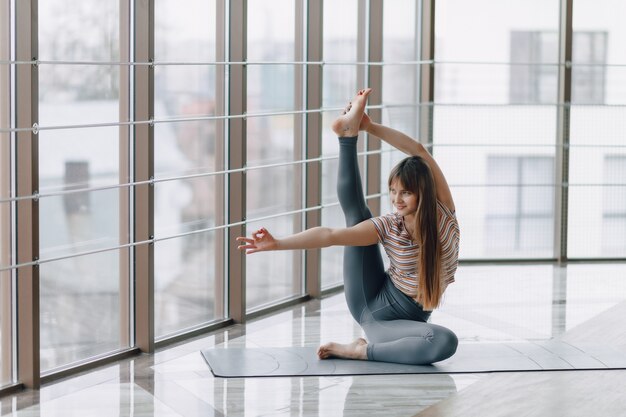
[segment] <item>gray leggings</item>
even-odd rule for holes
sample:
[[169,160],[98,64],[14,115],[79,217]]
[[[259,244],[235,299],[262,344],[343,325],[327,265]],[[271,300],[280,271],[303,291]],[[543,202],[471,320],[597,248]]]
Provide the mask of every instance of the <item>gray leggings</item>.
[[[344,289],[348,307],[355,320],[361,325],[368,339],[367,355],[369,360],[417,365],[428,364],[447,359],[455,353],[458,343],[456,335],[450,330],[444,327],[428,323],[430,312],[424,311],[421,306],[395,287],[385,271],[378,244],[363,247],[349,246],[344,248]],[[340,150],[337,189],[340,204],[344,213],[347,227],[353,226],[373,216],[365,203],[360,176],[357,155],[357,138],[339,138]]]

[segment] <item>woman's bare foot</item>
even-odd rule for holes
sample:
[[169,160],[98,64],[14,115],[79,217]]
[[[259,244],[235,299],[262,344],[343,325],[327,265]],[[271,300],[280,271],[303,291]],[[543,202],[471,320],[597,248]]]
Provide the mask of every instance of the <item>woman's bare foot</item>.
[[371,88],[360,90],[352,101],[344,111],[342,115],[337,118],[332,124],[332,130],[340,137],[354,137],[358,135],[359,129],[364,112],[368,96],[371,92]]
[[360,338],[348,344],[341,344],[332,342],[320,346],[317,353],[320,359],[326,359],[332,357],[346,359],[352,359],[367,360],[367,344],[366,339]]

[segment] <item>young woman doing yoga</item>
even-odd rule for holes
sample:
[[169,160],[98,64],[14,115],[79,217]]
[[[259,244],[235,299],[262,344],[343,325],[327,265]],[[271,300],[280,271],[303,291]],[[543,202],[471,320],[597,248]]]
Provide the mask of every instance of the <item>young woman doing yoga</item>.
[[[345,246],[344,257],[344,289],[348,307],[353,317],[364,330],[367,340],[360,338],[348,344],[328,343],[319,347],[318,356],[322,359],[332,357],[392,362],[417,365],[428,364],[446,359],[455,353],[459,340],[450,329],[427,322],[432,310],[438,307],[447,285],[453,282],[458,263],[459,231],[452,195],[442,171],[428,151],[418,142],[398,131],[371,121],[364,111],[370,89],[360,90],[341,116],[334,121],[332,128],[339,137],[340,148],[337,190],[339,201],[346,219],[346,228],[315,227],[284,238],[275,238],[263,227],[249,237],[238,237],[239,248],[249,254],[262,251],[322,248],[337,245]],[[389,177],[389,192],[395,213],[373,218],[365,202],[360,178],[357,155],[358,130],[363,130],[410,155],[393,168]],[[390,260],[390,267],[385,271],[378,244],[382,244]]]

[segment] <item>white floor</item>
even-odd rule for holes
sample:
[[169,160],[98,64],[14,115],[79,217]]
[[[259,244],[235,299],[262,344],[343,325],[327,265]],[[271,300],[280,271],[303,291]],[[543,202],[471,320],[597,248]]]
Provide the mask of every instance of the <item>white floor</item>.
[[[626,381],[626,371],[586,371],[483,374],[221,379],[213,377],[199,351],[212,346],[278,347],[289,346],[314,346],[327,341],[350,341],[362,333],[349,314],[341,293],[321,300],[313,300],[280,313],[193,339],[159,351],[153,355],[141,355],[74,377],[44,386],[40,391],[27,391],[0,399],[1,415],[30,416],[298,416],[346,416],[479,415],[588,416],[594,402],[577,403],[578,399],[591,394],[598,381]],[[454,330],[462,343],[493,341],[540,340],[571,337],[592,339],[598,343],[612,343],[626,349],[626,315],[612,315],[626,300],[626,264],[571,264],[566,268],[546,265],[462,266],[457,273],[457,282],[449,287],[443,307],[434,313],[431,320]],[[618,394],[604,388],[594,398],[602,398],[610,416],[612,410],[626,410]],[[561,397],[543,398],[537,387],[551,385],[555,380],[564,391]],[[511,392],[515,386],[515,395],[506,406],[506,395],[494,397],[496,391]],[[568,382],[584,380],[585,393],[576,394],[583,386]],[[488,411],[478,412],[478,404],[482,404]]]

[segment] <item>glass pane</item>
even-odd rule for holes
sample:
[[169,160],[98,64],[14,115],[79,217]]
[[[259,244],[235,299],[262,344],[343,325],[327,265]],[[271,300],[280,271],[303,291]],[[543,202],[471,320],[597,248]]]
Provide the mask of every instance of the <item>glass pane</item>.
[[485,224],[485,249],[489,251],[490,257],[496,257],[505,256],[517,249],[516,228],[516,218],[490,218],[492,217],[486,219]]
[[[435,68],[436,87],[435,100],[440,103],[556,103],[556,88],[558,51],[556,42],[559,22],[559,1],[555,0],[511,0],[499,2],[484,0],[469,2],[461,0],[447,0],[437,3],[435,49],[437,64]],[[495,64],[476,64],[481,62]]]
[[[39,159],[40,193],[50,192],[81,189],[119,184],[119,127],[102,127],[100,128],[52,130],[41,131],[38,135],[39,139]],[[72,108],[79,112],[94,110],[88,105],[83,105],[76,103]]]
[[78,2],[71,0],[45,0],[38,3],[39,20],[38,24],[39,38],[39,60],[89,61],[119,61],[119,2],[105,2],[97,0],[85,0]]
[[155,238],[165,238],[177,234],[200,230],[216,226],[216,214],[222,203],[217,200],[216,186],[223,181],[223,175],[158,182],[155,185]]
[[[626,205],[626,180],[624,148],[626,144],[623,133],[626,129],[626,106],[582,105],[571,107],[571,131],[569,209],[568,254],[571,258],[586,257],[618,256],[614,249],[609,250],[605,242],[609,237],[602,231],[610,231],[603,223],[610,217],[624,212]],[[619,256],[623,256],[626,252],[622,250]]]
[[[554,209],[554,202],[555,188],[551,185],[555,179],[553,164],[553,158],[549,157],[524,157],[521,161],[521,166],[522,184],[526,185],[522,189],[522,208],[522,215],[529,215],[538,214],[544,216],[551,216]],[[540,187],[535,187],[531,185],[546,184],[546,186]]]
[[155,178],[170,178],[175,176],[207,173],[224,170],[220,160],[220,151],[223,145],[218,137],[219,122],[208,120],[206,121],[194,121],[174,123],[163,123],[155,124],[154,130],[155,140],[155,148],[154,152],[155,162]]
[[122,254],[117,251],[109,251],[87,256],[80,256],[48,263],[43,263],[40,268],[41,371],[45,372],[57,367],[123,348],[123,340],[128,339],[124,327],[120,325],[123,312],[129,308],[122,303],[119,260]]
[[519,174],[519,158],[515,157],[499,156],[489,156],[487,162],[487,180],[489,185],[506,185],[513,186],[520,183]]
[[[39,60],[61,61],[115,62],[119,61],[119,2],[104,2],[96,0],[87,0],[76,3],[70,0],[39,2]],[[39,79],[39,126],[118,122],[119,118],[118,106],[120,69],[119,65],[79,65],[43,64],[38,67]],[[88,136],[83,134],[83,139]]]
[[553,228],[554,220],[551,215],[550,217],[539,217],[523,218],[520,220],[519,247],[520,251],[527,256],[550,256],[553,251],[553,241],[554,233]]
[[530,215],[544,215],[552,216],[554,208],[554,202],[555,188],[550,186],[538,187],[524,186],[521,190],[521,199],[522,201],[521,214],[525,216]]
[[[302,294],[303,290],[301,274],[301,261],[302,251],[273,251],[260,254],[248,255],[246,259],[246,303],[248,311],[279,302],[284,299]],[[301,215],[297,214],[268,219],[257,222],[253,221],[247,224],[248,235],[263,226],[275,236],[285,236],[298,231],[301,223]]]
[[[488,0],[478,0],[470,2],[462,0],[444,0],[437,3],[435,28],[437,32],[435,50],[439,60],[454,60],[491,62],[496,61],[503,62],[509,60],[509,40],[511,32],[523,28],[534,29],[538,27],[557,32],[559,20],[559,2],[555,0],[511,0],[495,2]],[[556,56],[552,59],[556,62]]]
[[285,116],[257,117],[249,119],[247,123],[247,162],[248,166],[255,166],[288,162],[296,160],[300,160],[300,154],[297,150],[303,145],[295,143],[294,139],[295,125],[295,116],[291,115],[283,115]]
[[507,187],[501,186],[499,187],[490,187],[490,192],[487,193],[486,212],[488,216],[500,216],[498,215],[514,216],[518,213],[519,209],[518,205],[519,191],[516,187]]
[[[573,77],[572,95],[574,103],[623,104],[626,100],[626,68],[620,65],[626,63],[626,52],[623,47],[626,37],[623,28],[622,16],[626,13],[626,4],[619,0],[576,0],[573,10],[573,20],[574,40],[572,53],[573,57],[572,77]],[[618,65],[612,68],[605,65]]]
[[[216,253],[221,253],[224,244],[220,230],[211,232],[199,233],[156,242],[154,247],[155,267],[155,333],[158,338],[219,319],[224,318],[224,279],[215,263]],[[197,228],[209,225],[193,225]]]
[[[568,208],[569,206],[568,221],[568,255],[570,258],[583,257],[599,257],[604,256],[603,249],[603,209],[602,205],[603,199],[603,187],[593,186],[584,186],[579,185],[570,187]],[[589,174],[594,175],[593,170],[589,170]]]
[[[277,0],[269,2],[260,0],[249,0],[248,5],[248,38],[248,61],[257,62],[287,62],[295,60],[295,2],[291,0]],[[302,66],[284,65],[249,65],[247,71],[248,113],[292,110],[295,109],[295,74]]]
[[626,254],[626,214],[621,216],[611,217],[604,217],[602,224],[602,251],[605,256],[622,257]]
[[[412,0],[398,0],[383,3],[383,60],[387,63],[383,68],[383,104],[397,104],[410,105],[417,102],[420,65],[392,65],[396,63],[419,60],[418,49],[418,34],[417,9],[419,2]],[[412,106],[408,108],[394,108],[389,110],[392,119],[391,124],[395,127],[393,121],[398,119],[405,121],[419,119],[415,117],[409,117],[406,112],[415,113],[416,107]],[[416,131],[403,129],[406,134],[415,135]]]
[[[180,7],[179,1],[171,0],[155,0],[155,61],[176,63],[181,62],[209,63],[216,61],[216,0],[190,0],[185,2],[185,7]],[[216,114],[215,104],[216,100],[216,65],[156,65],[155,70],[155,118],[159,119],[177,117],[211,116]],[[160,144],[160,140],[155,133],[155,142]]]
[[41,198],[39,203],[40,243],[40,259],[47,259],[75,254],[87,251],[116,247],[119,243],[119,226],[120,216],[119,209],[120,191],[116,189],[89,192],[79,192],[56,196]]
[[[321,253],[322,289],[327,288],[343,284],[343,247],[333,247],[331,248],[322,248]],[[342,210],[338,205],[322,209],[322,213],[323,225],[327,227],[344,227],[346,226]]]

